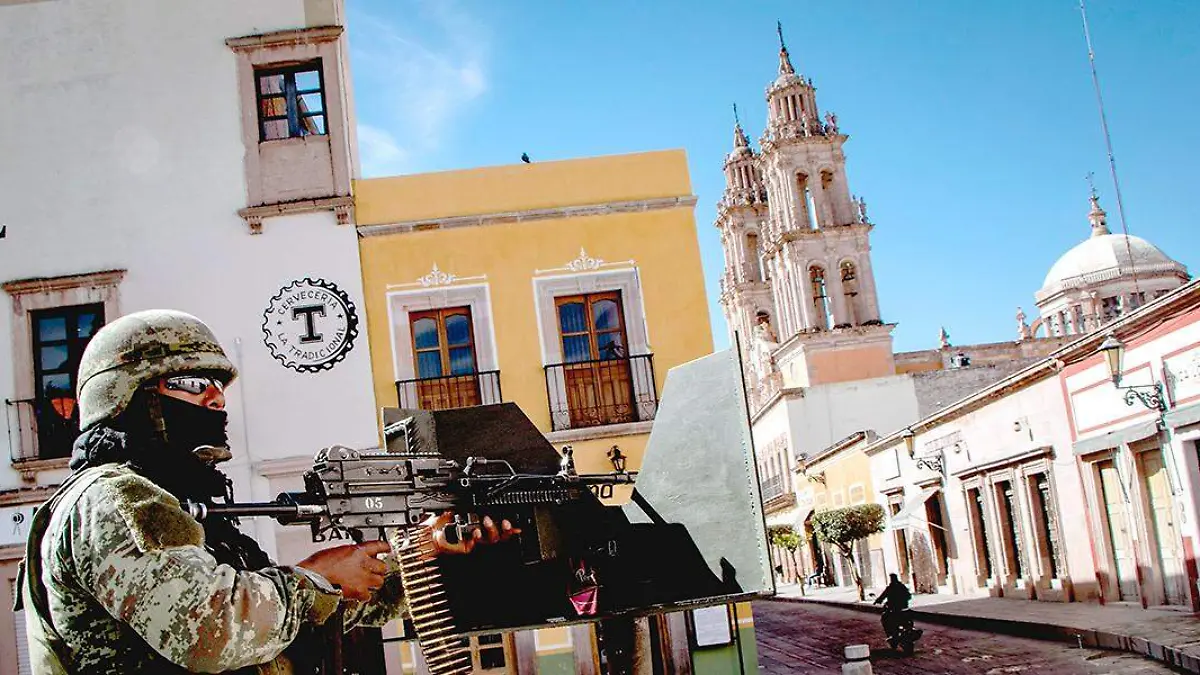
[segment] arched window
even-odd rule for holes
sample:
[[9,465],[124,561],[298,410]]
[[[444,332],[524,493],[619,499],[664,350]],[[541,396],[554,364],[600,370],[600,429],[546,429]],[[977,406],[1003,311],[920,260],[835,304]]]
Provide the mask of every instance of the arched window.
[[818,266],[812,266],[809,271],[810,275],[811,292],[814,310],[814,327],[823,330],[829,329],[832,325],[831,305],[827,290],[825,270]]
[[757,233],[752,232],[746,234],[746,252],[744,274],[747,281],[758,282],[762,280],[760,265],[761,254],[759,244],[759,239]]
[[797,193],[801,201],[801,216],[799,226],[814,230],[819,229],[816,215],[814,202],[809,185],[809,176],[800,172],[796,177],[797,189]]
[[852,325],[857,325],[861,322],[858,305],[858,288],[857,271],[853,262],[847,260],[840,263],[840,273],[847,316],[845,321]]

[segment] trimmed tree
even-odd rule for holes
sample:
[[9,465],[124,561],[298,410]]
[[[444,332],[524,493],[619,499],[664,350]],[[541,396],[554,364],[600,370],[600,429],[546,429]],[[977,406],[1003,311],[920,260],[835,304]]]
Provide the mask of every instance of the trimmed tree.
[[842,508],[814,513],[811,518],[813,532],[819,540],[827,543],[847,559],[860,602],[865,599],[864,590],[860,570],[854,559],[854,546],[856,542],[884,530],[884,510],[879,504],[860,504]]
[[[797,557],[797,551],[805,544],[804,540],[791,525],[778,525],[767,528],[771,544],[781,549],[786,550],[795,568],[800,571],[801,566]],[[801,594],[804,595],[804,588],[803,579],[801,579]]]

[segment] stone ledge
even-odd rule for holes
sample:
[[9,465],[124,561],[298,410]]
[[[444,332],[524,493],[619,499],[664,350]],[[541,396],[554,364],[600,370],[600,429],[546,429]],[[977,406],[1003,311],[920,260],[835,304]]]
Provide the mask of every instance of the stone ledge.
[[460,227],[497,225],[513,223],[561,219],[577,217],[610,215],[620,213],[634,213],[679,208],[690,208],[695,206],[698,197],[692,195],[674,197],[656,198],[631,201],[525,210],[523,211],[457,216],[435,219],[414,220],[372,225],[359,225],[358,230],[361,236],[376,236],[407,232]]
[[225,40],[226,45],[236,51],[243,51],[261,48],[308,44],[331,41],[339,38],[345,30],[341,25],[327,26],[285,30],[262,34],[231,38]]
[[653,425],[653,420],[648,421],[588,427],[577,429],[569,429],[545,433],[546,440],[551,443],[567,443],[623,436],[646,434],[650,433]]
[[23,480],[30,481],[36,480],[37,473],[44,471],[49,471],[65,469],[68,468],[69,458],[54,458],[52,459],[32,459],[16,460],[11,462],[12,468],[21,473]]
[[264,219],[271,217],[329,211],[334,211],[338,225],[347,225],[353,222],[353,198],[348,196],[330,197],[299,200],[243,208],[238,211],[238,215],[244,219],[252,234],[261,234]]

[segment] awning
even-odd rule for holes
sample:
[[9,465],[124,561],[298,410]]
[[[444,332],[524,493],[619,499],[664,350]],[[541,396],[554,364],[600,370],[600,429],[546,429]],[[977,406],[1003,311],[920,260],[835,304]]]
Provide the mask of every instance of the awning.
[[942,489],[938,486],[924,488],[919,494],[907,501],[900,511],[890,517],[889,522],[889,527],[894,530],[902,530],[918,523],[927,523],[924,511],[925,503],[936,493]]
[[796,516],[793,521],[793,526],[796,532],[803,535],[807,519],[814,509],[812,504],[800,506]]
[[805,522],[815,508],[810,504],[808,505],[801,505],[793,509],[789,509],[770,514],[765,518],[767,527],[791,526],[798,533],[803,534]]
[[1083,455],[1119,447],[1124,444],[1132,443],[1156,435],[1158,431],[1158,420],[1155,419],[1132,425],[1119,430],[1103,434],[1099,436],[1081,440],[1075,442],[1073,448],[1076,455]]

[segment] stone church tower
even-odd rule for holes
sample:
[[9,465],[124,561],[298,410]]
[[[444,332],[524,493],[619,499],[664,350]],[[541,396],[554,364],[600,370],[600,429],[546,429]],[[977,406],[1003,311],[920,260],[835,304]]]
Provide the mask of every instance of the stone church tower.
[[890,326],[881,320],[870,256],[870,224],[863,199],[852,198],[847,180],[843,145],[849,137],[840,131],[834,113],[819,114],[813,82],[796,73],[780,32],[779,75],[766,91],[769,118],[756,153],[738,122],[735,126],[734,148],[725,161],[726,189],[718,207],[718,222],[726,260],[720,299],[731,331],[739,338],[751,387],[767,397],[780,387],[797,387],[891,375],[895,373]]

